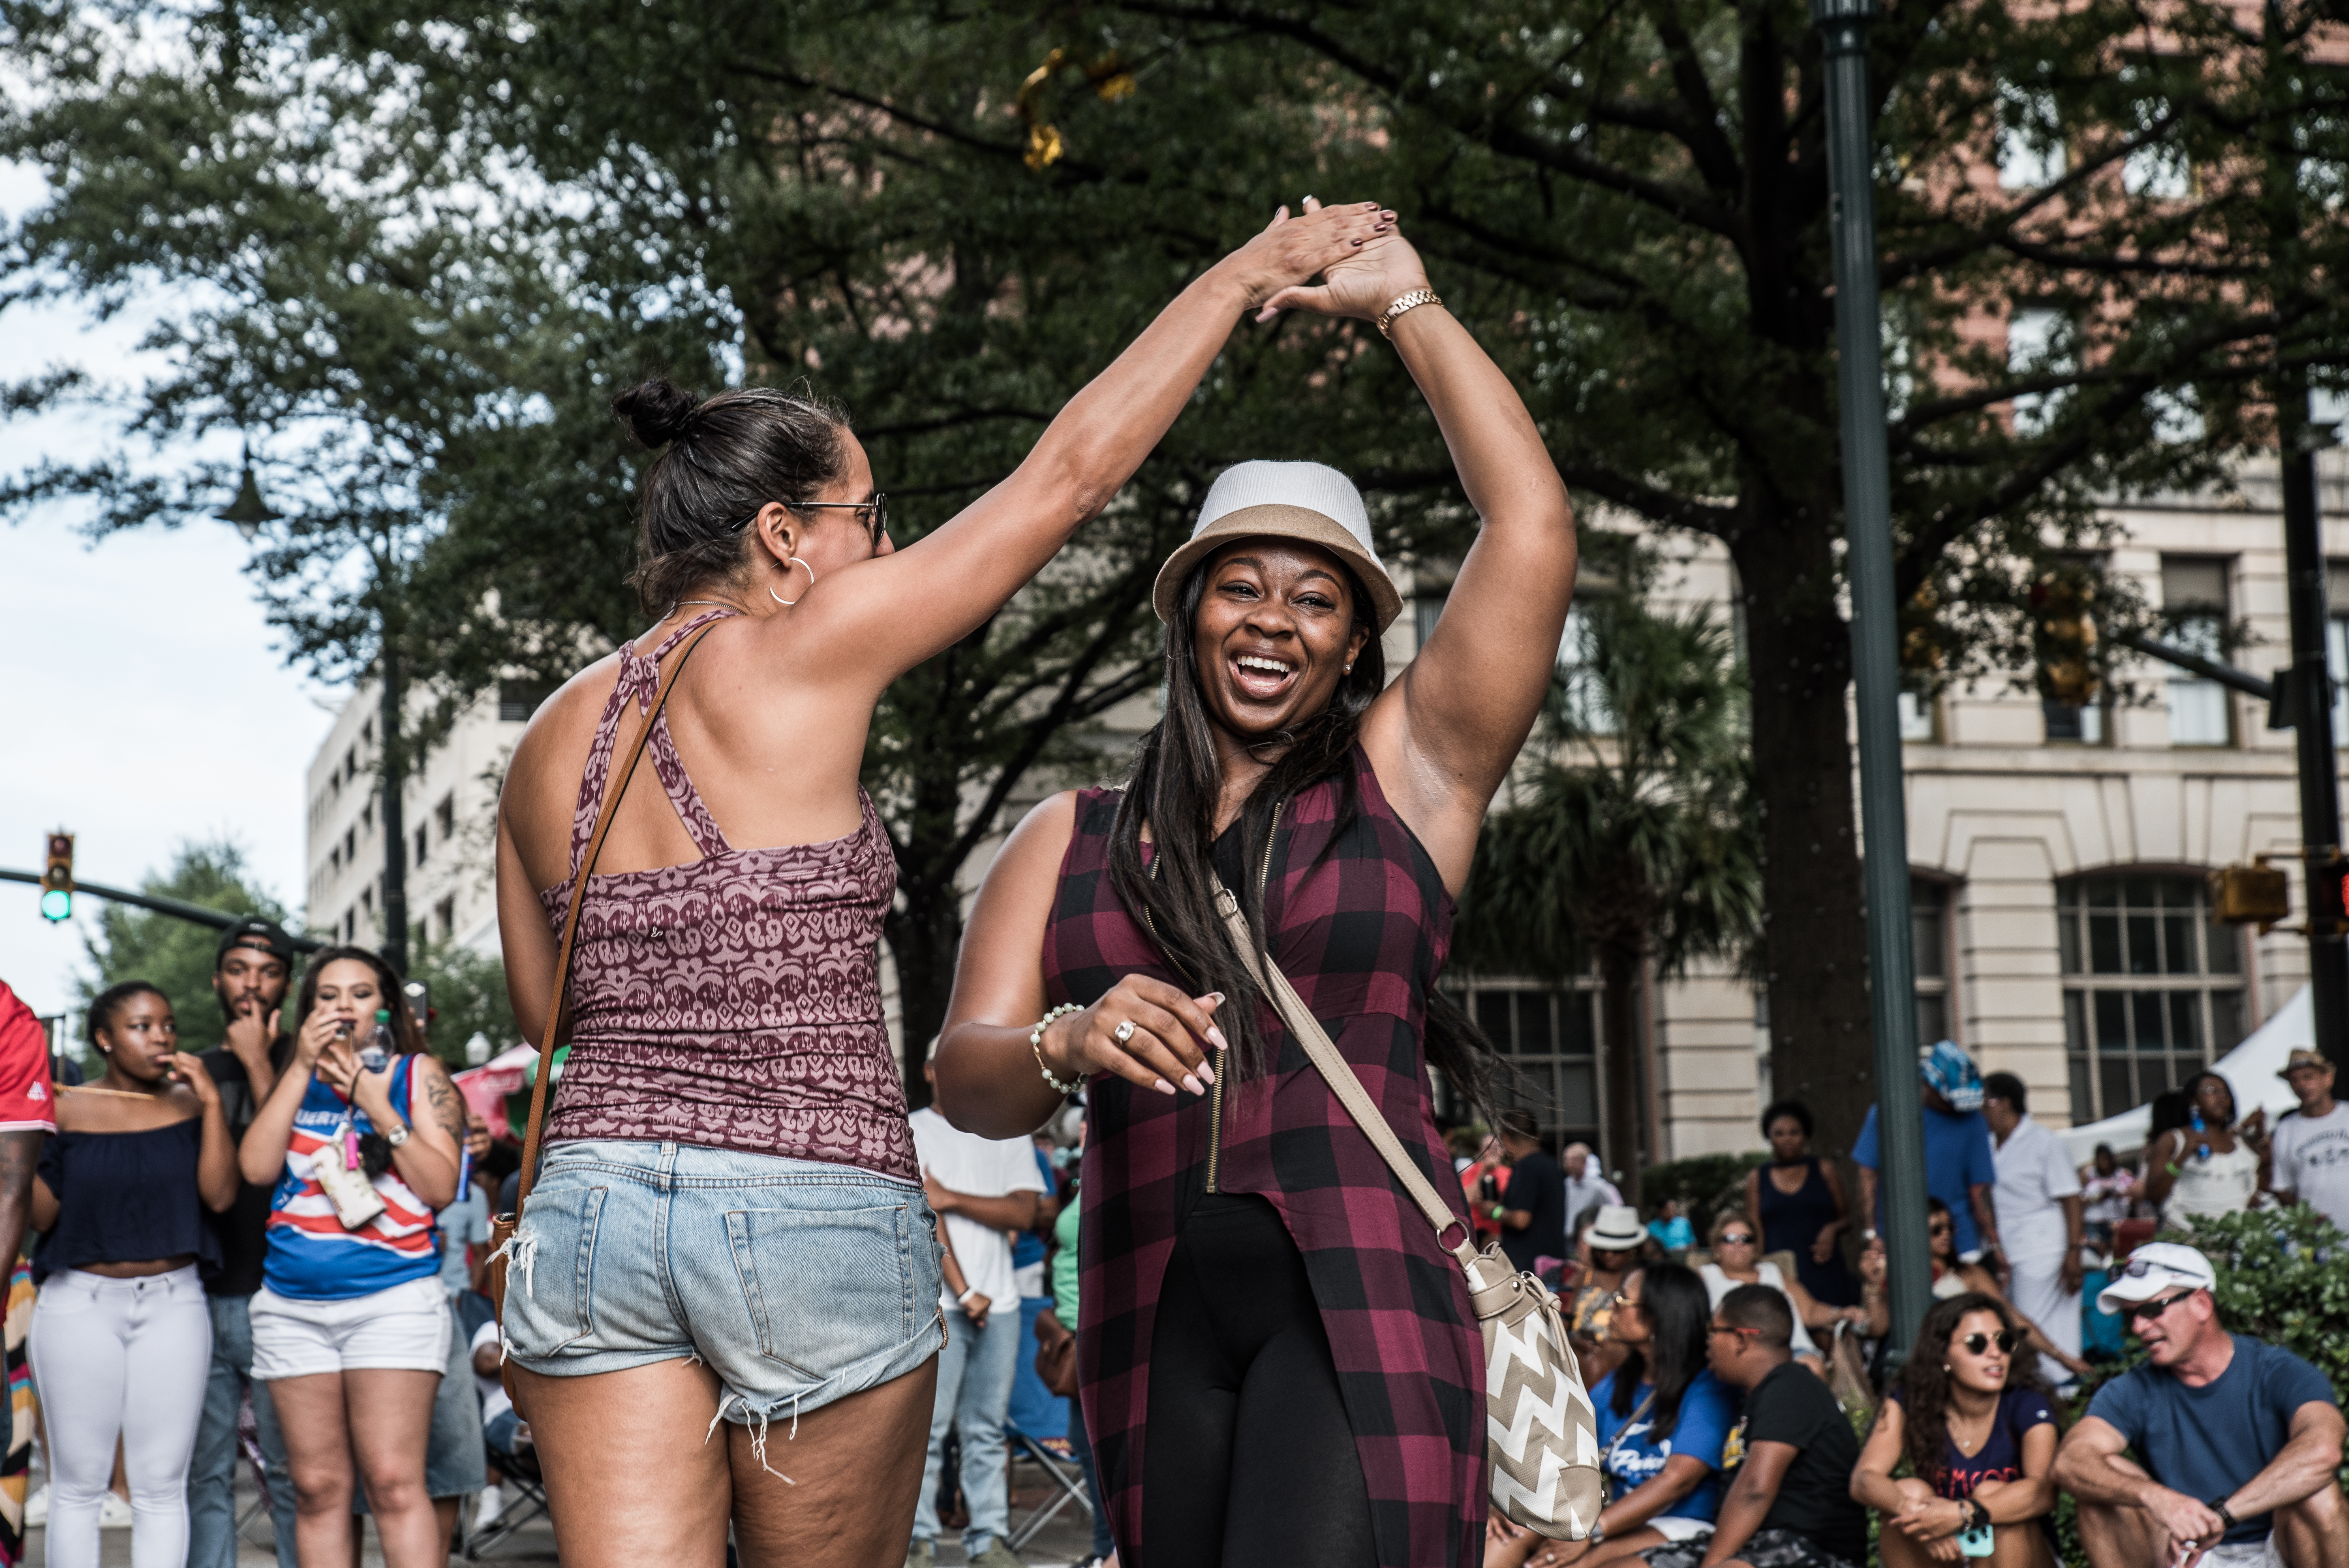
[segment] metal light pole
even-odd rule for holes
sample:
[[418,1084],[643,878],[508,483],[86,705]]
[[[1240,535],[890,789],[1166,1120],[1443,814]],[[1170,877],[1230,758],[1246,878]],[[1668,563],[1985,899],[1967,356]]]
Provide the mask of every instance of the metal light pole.
[[1812,0],[1811,15],[1823,46],[1844,482],[1856,680],[1869,970],[1892,1356],[1904,1357],[1930,1299],[1921,1097],[1915,1025],[1901,748],[1898,710],[1899,683],[1882,384],[1878,283],[1873,211],[1871,119],[1866,42],[1875,0]]
[[[2279,442],[2282,518],[2285,542],[2290,636],[2293,658],[2285,691],[2287,711],[2295,727],[2299,799],[2302,832],[2306,924],[2315,1044],[2337,1068],[2349,1068],[2349,944],[2344,944],[2343,835],[2332,719],[2333,692],[2326,645],[2327,585],[2320,528],[2315,453],[2322,442],[2311,423],[2306,370],[2278,356],[2273,381]],[[2274,252],[2271,263],[2281,277],[2305,279],[2300,204],[2301,161],[2287,135],[2272,146],[2266,175]],[[2286,41],[2292,35],[2278,0],[2269,0],[2264,8],[2263,61],[2271,92],[2292,67]]]

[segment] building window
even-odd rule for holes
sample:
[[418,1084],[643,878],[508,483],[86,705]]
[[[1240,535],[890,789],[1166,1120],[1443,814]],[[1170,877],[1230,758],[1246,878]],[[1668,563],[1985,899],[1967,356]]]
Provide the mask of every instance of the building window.
[[1931,743],[1937,738],[1936,707],[1933,697],[1929,694],[1904,689],[1899,693],[1899,719],[1900,738],[1906,743]]
[[2336,744],[2349,735],[2349,562],[2333,561],[2327,563],[2327,612],[2326,642],[2328,673],[2333,684],[2333,723]]
[[1951,958],[1949,941],[1951,886],[1939,882],[1911,877],[1909,892],[1917,1038],[1921,1047],[1952,1037]]
[[453,793],[444,797],[434,810],[434,823],[441,841],[446,842],[454,836]]
[[427,829],[420,826],[416,830],[414,836],[414,864],[420,868],[425,862],[427,858],[428,841]]
[[357,864],[356,847],[356,829],[347,829],[342,844],[342,862],[349,864]]
[[1421,579],[1415,583],[1413,603],[1414,654],[1425,645],[1433,633],[1448,598],[1452,583]]
[[2009,82],[1999,87],[1996,161],[2000,189],[2011,191],[2037,190],[2053,183],[2065,173],[2068,160],[2057,107],[2053,94]]
[[2151,873],[2107,873],[2066,879],[2057,884],[2057,915],[2073,1121],[2081,1125],[2131,1109],[2178,1085],[2240,1042],[2245,1031],[2241,934],[2209,920],[2203,881],[2196,876]]
[[1597,1048],[1598,995],[1595,990],[1514,988],[1477,985],[1462,997],[1477,1024],[1522,1078],[1502,1086],[1501,1092],[1507,1104],[1524,1109],[1563,1145],[1578,1140],[1599,1147],[1599,1092]]
[[444,942],[453,941],[455,923],[455,903],[453,894],[443,898],[436,904],[435,914],[440,927],[440,935]]
[[529,719],[549,693],[549,687],[542,683],[521,680],[501,681],[499,691],[499,717],[501,721],[518,722]]
[[[2186,650],[2215,660],[2223,656],[2222,635],[2227,617],[2227,562],[2220,560],[2165,557],[2162,563],[2163,608],[2169,622],[2168,640]],[[2171,745],[2176,746],[2226,746],[2231,739],[2230,708],[2227,692],[2218,682],[2192,676],[2171,665],[2166,679]]]
[[1557,657],[1557,674],[1562,688],[1563,712],[1578,729],[1592,735],[1614,735],[1616,726],[1598,671],[1593,667],[1595,650],[1591,627],[1579,603],[1571,606],[1564,627]]
[[2075,706],[2044,698],[2042,704],[2046,740],[2050,742],[2070,742],[2089,745],[2103,745],[2106,739],[2105,710],[2101,702]]
[[356,906],[347,910],[342,923],[343,930],[343,941],[347,944],[355,942],[357,934],[357,909]]

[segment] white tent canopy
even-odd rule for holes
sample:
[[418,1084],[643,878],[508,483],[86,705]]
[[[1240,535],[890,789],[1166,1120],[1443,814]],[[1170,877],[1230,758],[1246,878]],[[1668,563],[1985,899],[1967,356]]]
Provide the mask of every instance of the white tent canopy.
[[[2266,1108],[2271,1127],[2281,1113],[2297,1108],[2298,1099],[2279,1075],[2292,1048],[2315,1048],[2311,990],[2304,985],[2285,1005],[2211,1068],[2225,1078],[2235,1091],[2239,1109],[2247,1117],[2254,1108]],[[2150,1104],[2059,1133],[2075,1164],[2086,1164],[2098,1143],[2107,1143],[2123,1155],[2142,1148],[2148,1140],[2151,1110]]]

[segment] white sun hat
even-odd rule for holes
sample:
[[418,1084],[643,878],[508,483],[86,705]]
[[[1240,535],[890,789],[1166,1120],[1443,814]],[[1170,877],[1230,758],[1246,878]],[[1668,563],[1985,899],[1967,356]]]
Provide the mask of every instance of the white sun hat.
[[1173,620],[1185,580],[1197,562],[1235,539],[1267,536],[1294,539],[1326,549],[1351,567],[1370,596],[1375,626],[1381,634],[1400,613],[1402,598],[1373,547],[1366,508],[1355,485],[1336,469],[1314,462],[1250,460],[1226,469],[1212,484],[1190,539],[1171,555],[1155,579],[1153,604],[1161,622]]

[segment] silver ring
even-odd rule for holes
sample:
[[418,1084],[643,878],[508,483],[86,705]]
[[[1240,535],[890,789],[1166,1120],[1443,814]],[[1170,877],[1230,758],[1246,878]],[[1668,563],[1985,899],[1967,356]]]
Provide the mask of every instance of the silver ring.
[[1122,1045],[1130,1041],[1135,1031],[1135,1025],[1130,1020],[1121,1021],[1112,1033],[1112,1038]]

